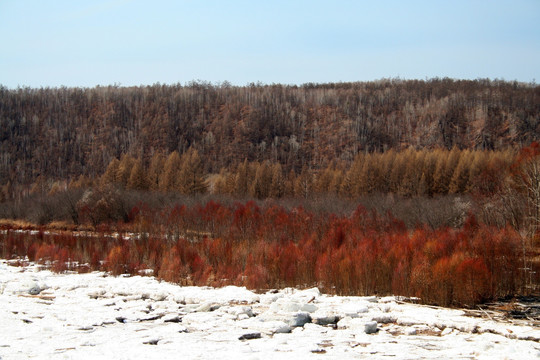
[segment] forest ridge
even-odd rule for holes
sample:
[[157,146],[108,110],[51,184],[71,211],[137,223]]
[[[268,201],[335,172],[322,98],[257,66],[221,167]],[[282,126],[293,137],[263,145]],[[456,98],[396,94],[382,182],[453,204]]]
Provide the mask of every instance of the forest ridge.
[[294,170],[298,175],[303,168],[314,170],[327,168],[334,161],[350,165],[359,153],[426,148],[494,150],[525,146],[540,138],[540,87],[535,84],[485,80],[456,80],[439,78],[424,81],[395,79],[356,83],[308,84],[296,86],[251,84],[243,87],[232,86],[227,82],[219,84],[192,82],[188,84],[124,87],[12,89],[0,87],[0,185],[30,185],[39,177],[51,180],[69,180],[82,175],[98,178],[112,160],[128,154],[148,164],[156,153],[168,154],[177,151],[182,154],[191,148],[196,150],[206,173],[217,173],[223,168],[235,167],[244,161],[280,163],[285,173]]

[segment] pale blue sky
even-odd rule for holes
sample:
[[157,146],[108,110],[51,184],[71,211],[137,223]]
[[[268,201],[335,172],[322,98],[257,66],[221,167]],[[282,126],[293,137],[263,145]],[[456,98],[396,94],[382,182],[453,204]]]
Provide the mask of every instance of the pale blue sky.
[[0,0],[0,84],[12,88],[19,86],[43,87],[70,86],[92,87],[99,84],[144,85],[157,83],[185,83],[195,79],[217,83],[226,80],[236,85],[244,85],[251,82],[298,84],[310,82],[365,81],[384,78],[421,79],[436,77],[447,77],[463,79],[494,78],[527,82],[540,81],[540,0],[432,0],[428,1],[278,0],[183,0],[173,1],[151,0],[99,0],[89,1],[67,0]]

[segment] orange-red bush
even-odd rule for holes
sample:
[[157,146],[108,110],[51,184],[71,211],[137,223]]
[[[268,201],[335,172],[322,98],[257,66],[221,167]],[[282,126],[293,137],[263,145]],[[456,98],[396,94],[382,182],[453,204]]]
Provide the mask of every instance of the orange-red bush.
[[[0,249],[4,257],[28,255],[30,259],[51,265],[54,271],[64,271],[75,263],[86,264],[92,269],[104,269],[114,274],[134,273],[143,268],[152,268],[160,279],[181,284],[214,285],[237,284],[259,289],[287,286],[318,286],[325,292],[343,294],[391,294],[420,297],[423,301],[443,305],[469,305],[477,302],[516,294],[523,283],[521,238],[513,229],[488,227],[471,216],[461,229],[420,227],[411,231],[389,214],[382,216],[360,207],[350,216],[314,214],[300,208],[289,210],[273,205],[262,209],[252,202],[230,206],[210,202],[204,206],[188,207],[183,205],[153,211],[142,203],[132,211],[133,229],[144,230],[136,236],[123,237],[112,233],[113,229],[108,226],[101,227],[99,232],[81,233],[15,232],[9,228],[0,233]],[[122,231],[130,231],[129,224],[123,224]]]

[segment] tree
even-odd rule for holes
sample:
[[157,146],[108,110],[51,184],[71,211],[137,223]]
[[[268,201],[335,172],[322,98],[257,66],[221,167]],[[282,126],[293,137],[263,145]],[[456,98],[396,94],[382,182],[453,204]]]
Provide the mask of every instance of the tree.
[[473,163],[473,156],[470,151],[466,150],[461,152],[457,166],[456,166],[448,187],[449,193],[454,194],[458,194],[465,193],[468,188],[469,181],[470,177],[470,169]]
[[419,193],[423,195],[432,196],[434,193],[434,175],[437,164],[437,151],[430,151],[425,155],[422,171],[419,187]]
[[405,161],[403,176],[401,180],[398,193],[404,196],[410,197],[422,194],[421,182],[422,180],[422,172],[424,165],[425,157],[425,153],[420,151],[414,151],[409,149],[404,155]]
[[312,176],[309,170],[304,166],[302,169],[301,174],[296,178],[294,190],[296,196],[304,198],[308,198],[311,194],[313,181]]
[[274,163],[271,168],[272,174],[270,192],[269,196],[273,198],[280,198],[284,195],[285,189],[285,183],[283,175],[282,166],[278,163]]
[[194,148],[190,148],[186,153],[182,155],[180,162],[180,170],[178,174],[178,190],[184,194],[198,194],[206,192],[207,186],[204,175],[204,171],[201,159],[198,153]]
[[230,189],[227,188],[227,181],[230,176],[230,174],[225,170],[227,169],[223,168],[219,171],[221,172],[215,176],[214,177],[213,186],[210,186],[209,189],[212,193],[217,194],[230,194]]
[[179,189],[178,173],[180,168],[181,162],[180,156],[177,151],[173,151],[167,158],[162,173],[160,177],[159,190],[164,192],[169,191],[178,191]]
[[113,185],[118,183],[118,172],[120,161],[114,157],[108,165],[107,168],[101,178],[100,182],[102,186],[105,185]]
[[366,170],[369,166],[370,162],[369,163],[370,156],[360,153],[356,157],[348,172],[346,173],[344,181],[342,184],[342,191],[344,195],[354,197],[367,193],[368,184],[366,183],[370,180],[367,179]]
[[131,171],[127,184],[126,188],[133,190],[148,190],[148,181],[143,166],[141,159],[136,159]]
[[268,161],[265,161],[261,164],[256,164],[255,177],[252,186],[251,195],[257,198],[262,199],[269,197],[272,183],[272,169]]
[[122,187],[126,187],[133,168],[135,163],[135,159],[128,154],[124,154],[121,158],[118,166],[117,173],[117,181]]
[[450,183],[456,167],[459,161],[461,151],[455,147],[449,152],[441,152],[439,157],[437,163],[433,177],[434,189],[434,193],[439,194],[447,194],[449,190]]
[[160,152],[155,152],[151,159],[147,176],[148,184],[150,190],[158,190],[161,178],[165,164],[166,160],[164,155]]
[[251,174],[250,165],[246,158],[242,163],[238,164],[236,175],[235,193],[240,196],[246,196],[249,192],[249,185],[251,182]]

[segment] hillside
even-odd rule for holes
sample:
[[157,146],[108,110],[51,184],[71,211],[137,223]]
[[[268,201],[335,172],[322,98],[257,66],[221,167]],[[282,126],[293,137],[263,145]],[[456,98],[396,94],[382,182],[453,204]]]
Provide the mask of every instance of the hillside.
[[524,146],[540,138],[540,85],[484,80],[469,81],[445,79],[422,80],[388,80],[360,83],[308,84],[301,86],[267,85],[253,84],[237,88],[227,83],[215,84],[195,82],[184,85],[158,85],[127,88],[123,87],[15,89],[0,88],[0,185],[29,185],[39,177],[57,180],[73,179],[82,174],[94,178],[101,175],[111,160],[125,154],[140,158],[147,164],[155,153],[185,152],[190,148],[197,150],[206,173],[217,173],[223,167],[235,166],[245,160],[279,162],[286,173],[292,169],[299,173],[303,167],[318,169],[326,167],[333,161],[351,163],[357,153],[385,151],[389,149],[426,148],[493,150]]

